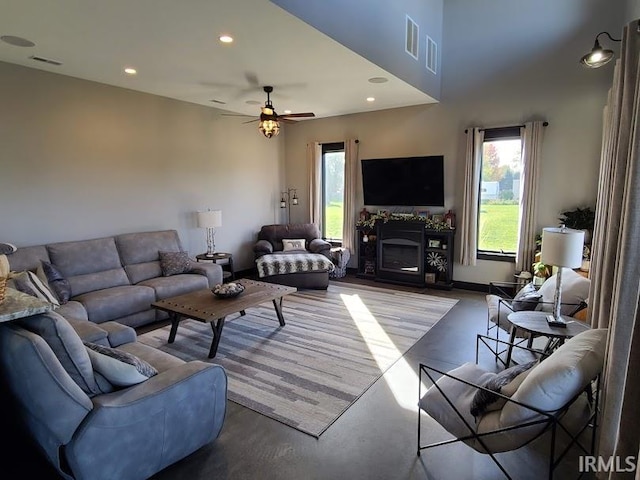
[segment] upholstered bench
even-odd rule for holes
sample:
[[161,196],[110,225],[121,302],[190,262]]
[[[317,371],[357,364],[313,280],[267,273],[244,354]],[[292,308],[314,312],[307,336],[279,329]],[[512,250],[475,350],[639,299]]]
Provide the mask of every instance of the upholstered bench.
[[259,279],[264,281],[302,288],[324,289],[328,288],[329,273],[336,269],[333,263],[326,255],[296,251],[294,252],[276,252],[259,257],[256,261]]

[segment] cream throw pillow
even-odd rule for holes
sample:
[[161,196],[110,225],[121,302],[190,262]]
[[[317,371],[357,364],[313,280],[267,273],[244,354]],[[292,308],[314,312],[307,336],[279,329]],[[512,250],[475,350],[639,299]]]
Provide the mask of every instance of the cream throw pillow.
[[282,239],[283,247],[283,251],[305,250],[305,239]]

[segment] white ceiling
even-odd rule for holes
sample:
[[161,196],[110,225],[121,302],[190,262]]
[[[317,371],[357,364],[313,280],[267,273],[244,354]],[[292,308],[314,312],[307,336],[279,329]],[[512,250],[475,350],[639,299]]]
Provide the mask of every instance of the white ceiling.
[[[271,99],[277,112],[283,115],[285,108],[294,112],[315,112],[316,118],[429,103],[434,103],[434,99],[356,54],[267,0],[0,0],[0,34],[23,37],[36,43],[32,48],[18,47],[0,41],[0,60],[25,66],[249,115],[258,115],[267,97],[261,88],[267,84],[275,87]],[[29,59],[33,55],[63,62],[60,67]],[[234,36],[234,43],[223,44],[217,40],[222,33]],[[390,79],[385,84],[371,84],[367,79],[382,76]],[[124,74],[123,67],[135,67],[139,73],[134,77]],[[375,103],[366,102],[368,95],[376,98]],[[223,101],[225,105],[211,103],[213,99]],[[247,101],[258,101],[260,105],[247,105]]]

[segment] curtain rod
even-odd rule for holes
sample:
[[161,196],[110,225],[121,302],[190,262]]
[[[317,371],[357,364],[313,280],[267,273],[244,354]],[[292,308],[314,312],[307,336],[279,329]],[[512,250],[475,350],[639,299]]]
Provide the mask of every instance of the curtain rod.
[[[511,126],[495,127],[478,129],[481,131],[497,129],[510,128],[524,128],[527,126],[523,125],[513,125]],[[544,120],[543,125],[545,127],[549,125],[549,122],[545,121]],[[468,129],[465,129],[464,132],[468,134]]]

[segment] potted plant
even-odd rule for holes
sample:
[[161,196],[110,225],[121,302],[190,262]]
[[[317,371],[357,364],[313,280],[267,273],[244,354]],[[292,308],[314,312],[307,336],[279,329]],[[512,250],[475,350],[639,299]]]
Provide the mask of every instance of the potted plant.
[[585,243],[590,243],[592,231],[593,231],[595,220],[595,211],[589,207],[581,208],[578,207],[574,209],[562,212],[559,218],[560,222],[568,228],[585,231]]

